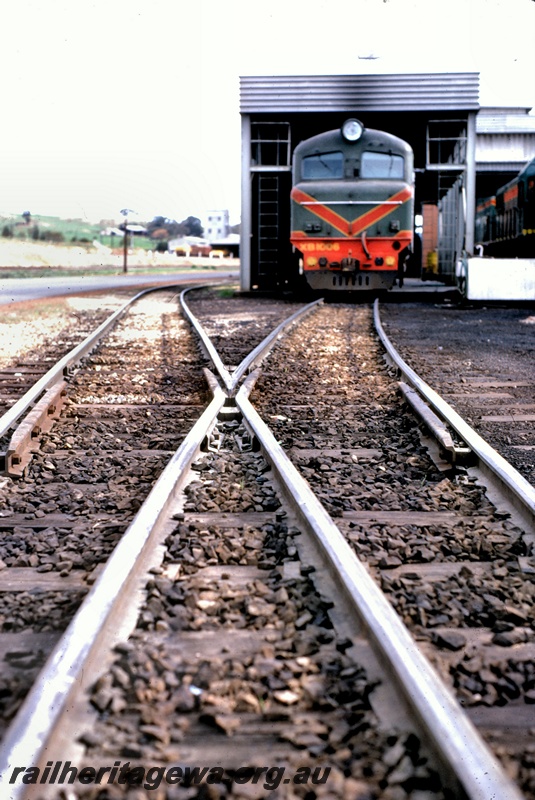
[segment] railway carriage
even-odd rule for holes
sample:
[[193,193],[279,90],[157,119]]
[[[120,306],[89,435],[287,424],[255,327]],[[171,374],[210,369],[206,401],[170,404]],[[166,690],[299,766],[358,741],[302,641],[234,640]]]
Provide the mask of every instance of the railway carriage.
[[535,157],[527,164],[513,180],[498,189],[495,196],[478,201],[476,208],[475,231],[475,243],[484,246],[485,255],[501,257],[510,257],[531,258],[535,257]]
[[293,160],[291,202],[291,244],[301,255],[302,273],[312,289],[322,291],[352,291],[390,289],[396,281],[402,286],[405,264],[413,245],[414,189],[413,152],[409,145],[398,137],[385,132],[366,128],[357,119],[348,119],[341,128],[314,136],[302,142],[295,148]]
[[475,220],[475,241],[479,244],[487,244],[495,240],[496,232],[496,198],[492,196],[477,201]]

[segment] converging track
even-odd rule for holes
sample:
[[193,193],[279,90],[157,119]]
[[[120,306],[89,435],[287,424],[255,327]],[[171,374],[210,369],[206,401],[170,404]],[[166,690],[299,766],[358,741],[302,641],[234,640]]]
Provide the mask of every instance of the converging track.
[[[8,592],[19,593],[15,581],[42,575],[39,598],[64,586],[78,599],[68,607],[73,617],[3,738],[0,767],[7,798],[25,798],[183,797],[343,797],[359,799],[535,798],[530,738],[533,673],[533,488],[482,444],[402,363],[386,364],[372,325],[382,332],[378,308],[312,305],[306,308],[195,294],[181,298],[190,324],[200,332],[196,308],[207,318],[220,355],[205,337],[200,354],[182,320],[175,318],[173,293],[138,299],[138,332],[127,316],[117,321],[108,343],[101,343],[67,387],[67,417],[58,422],[24,470],[25,479],[38,483],[46,502],[23,508],[24,486],[8,478],[3,488],[14,523],[10,537],[25,568],[5,555],[0,580],[15,569]],[[54,646],[29,631],[3,651],[16,681],[37,664],[35,650]],[[421,429],[404,397],[426,418]],[[30,528],[43,531],[35,541],[25,537]],[[51,599],[52,616],[65,603]],[[209,355],[220,380],[206,369]],[[404,396],[395,380],[403,370]],[[264,346],[259,340],[278,324]],[[99,556],[88,556],[98,542]]]

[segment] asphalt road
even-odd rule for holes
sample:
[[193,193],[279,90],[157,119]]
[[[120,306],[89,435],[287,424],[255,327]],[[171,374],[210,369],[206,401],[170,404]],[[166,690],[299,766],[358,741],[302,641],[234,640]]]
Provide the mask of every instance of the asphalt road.
[[173,285],[211,279],[216,282],[222,279],[239,277],[239,269],[211,271],[197,270],[191,273],[184,273],[153,275],[130,275],[126,274],[102,276],[11,279],[0,279],[0,305],[8,305],[13,303],[59,296],[89,292],[111,290],[128,287],[143,288],[161,284]]

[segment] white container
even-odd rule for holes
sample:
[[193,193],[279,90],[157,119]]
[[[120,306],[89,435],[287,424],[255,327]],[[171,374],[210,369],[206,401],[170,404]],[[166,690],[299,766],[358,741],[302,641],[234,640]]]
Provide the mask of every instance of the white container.
[[510,300],[523,301],[535,301],[535,259],[499,259],[482,257],[466,258],[457,264],[456,273],[458,286],[468,299],[486,301]]

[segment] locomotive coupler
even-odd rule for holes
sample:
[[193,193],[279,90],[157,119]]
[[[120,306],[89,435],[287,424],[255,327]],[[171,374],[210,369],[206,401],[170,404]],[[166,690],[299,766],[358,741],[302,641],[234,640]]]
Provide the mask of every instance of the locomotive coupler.
[[360,265],[360,260],[350,257],[341,259],[341,267],[342,271],[351,272],[358,272]]

